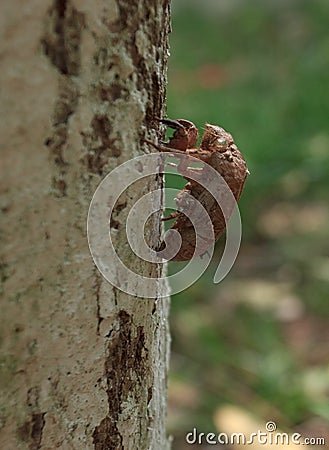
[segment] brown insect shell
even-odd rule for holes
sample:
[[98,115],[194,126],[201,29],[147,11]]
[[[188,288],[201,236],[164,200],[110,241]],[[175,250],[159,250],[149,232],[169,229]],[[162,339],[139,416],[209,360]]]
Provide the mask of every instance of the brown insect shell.
[[[194,255],[196,244],[196,239],[194,227],[187,216],[189,212],[190,203],[189,196],[193,196],[206,209],[212,224],[216,241],[226,229],[226,224],[222,210],[220,206],[210,192],[194,180],[188,182],[184,188],[177,196],[177,205],[179,213],[174,223],[171,228],[179,232],[181,236],[182,242],[180,250],[171,260],[174,261],[184,261],[189,260],[194,256],[199,256],[205,253],[213,245],[213,240],[204,236],[199,244],[197,253]],[[212,167],[222,176],[232,192],[236,201],[240,198],[248,171],[245,160],[235,144],[232,135],[220,127],[208,124],[207,123],[200,147],[192,150],[186,149],[186,153],[204,161]],[[225,189],[223,189],[223,198],[220,199],[220,204],[225,206],[225,216],[230,217],[234,209],[235,204],[225,196]],[[203,181],[207,184],[207,171],[203,168],[202,173]],[[170,140],[170,147],[175,141]],[[188,179],[185,172],[181,174]],[[166,251],[164,249],[163,254],[165,258]],[[179,135],[174,135],[175,140]],[[164,242],[161,249],[165,248]]]
[[198,130],[194,124],[190,121],[183,119],[179,119],[171,122],[179,122],[177,123],[183,126],[176,129],[173,135],[166,144],[168,147],[177,149],[178,150],[186,151],[186,149],[195,147],[197,143],[199,135]]

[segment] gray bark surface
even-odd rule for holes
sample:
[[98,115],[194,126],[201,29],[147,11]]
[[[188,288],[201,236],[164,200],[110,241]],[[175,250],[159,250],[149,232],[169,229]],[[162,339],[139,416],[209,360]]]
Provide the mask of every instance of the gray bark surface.
[[[115,289],[101,277],[91,258],[86,237],[86,222],[89,204],[99,182],[114,167],[143,152],[143,141],[152,118],[164,114],[170,12],[168,0],[141,1],[135,0],[32,0],[28,2],[13,0],[2,6],[1,73],[2,96],[1,103],[1,231],[0,266],[1,274],[0,445],[3,450],[26,449],[166,449],[167,444],[165,425],[166,405],[166,383],[169,349],[168,312],[169,306],[168,291],[160,292],[157,300],[135,298]],[[127,255],[124,227],[129,208],[136,197],[161,186],[161,180],[154,177],[143,184],[137,183],[116,210],[113,225],[117,251],[124,261],[129,258],[131,268],[148,276],[161,274],[161,268]],[[159,214],[146,224],[152,245],[159,242],[161,226]]]

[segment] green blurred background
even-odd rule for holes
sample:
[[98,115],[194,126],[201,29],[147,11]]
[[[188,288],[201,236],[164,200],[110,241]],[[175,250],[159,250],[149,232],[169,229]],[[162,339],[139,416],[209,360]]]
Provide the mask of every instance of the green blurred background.
[[[169,396],[169,431],[174,437],[173,450],[192,448],[185,441],[185,434],[195,427],[202,432],[218,432],[226,428],[227,411],[236,411],[236,431],[240,431],[238,417],[242,420],[250,415],[257,421],[274,420],[282,431],[297,431],[306,436],[325,436],[329,447],[329,220],[328,200],[329,170],[329,0],[173,0],[173,25],[168,92],[168,118],[188,118],[201,128],[205,122],[219,125],[232,133],[247,162],[250,172],[243,195],[239,203],[243,227],[243,237],[239,256],[230,274],[218,286],[212,283],[215,265],[191,288],[173,297],[171,310],[172,350]],[[213,264],[219,259],[225,238],[220,239]]]

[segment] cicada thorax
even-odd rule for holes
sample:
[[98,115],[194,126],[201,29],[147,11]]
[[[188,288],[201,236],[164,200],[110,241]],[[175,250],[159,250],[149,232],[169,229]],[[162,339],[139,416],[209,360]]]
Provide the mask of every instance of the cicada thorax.
[[241,195],[248,172],[245,160],[235,144],[231,144],[225,151],[217,151],[213,153],[211,159],[209,163],[223,178],[229,187],[235,198],[237,202]]
[[[226,230],[227,223],[234,210],[236,203],[241,195],[247,174],[247,169],[245,161],[241,153],[235,144],[230,142],[226,148],[222,146],[218,151],[213,151],[207,162],[213,168],[220,174],[223,179],[223,185],[219,188],[220,192],[216,196],[216,200],[213,196],[207,189],[200,184],[195,182],[188,183],[183,191],[177,196],[177,206],[180,213],[172,227],[174,229],[180,233],[182,241],[181,247],[178,253],[171,259],[174,261],[182,261],[191,259],[193,256],[200,256],[205,253],[222,234]],[[214,234],[214,236],[210,236],[205,233],[199,240],[196,252],[196,239],[195,228],[192,223],[188,218],[191,214],[190,207],[191,202],[188,200],[191,196],[197,200],[204,208],[211,221]],[[234,198],[227,194],[227,190],[225,182],[232,193]],[[210,180],[205,179],[205,184],[210,183]],[[203,214],[202,220],[206,220]],[[201,236],[202,234],[202,225],[201,227]],[[200,236],[200,227],[199,229],[199,238]]]

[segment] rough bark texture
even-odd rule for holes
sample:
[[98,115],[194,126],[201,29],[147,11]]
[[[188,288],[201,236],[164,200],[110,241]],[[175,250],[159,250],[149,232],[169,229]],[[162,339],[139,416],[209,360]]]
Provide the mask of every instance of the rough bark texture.
[[[164,110],[169,23],[169,0],[51,0],[13,0],[2,6],[1,71],[2,84],[1,147],[1,259],[1,368],[0,439],[2,449],[167,449],[165,430],[165,402],[169,339],[167,322],[169,298],[153,300],[133,298],[113,288],[100,276],[91,259],[86,238],[86,218],[92,194],[100,181],[113,167],[141,153],[141,143],[152,117],[162,115]],[[134,196],[129,196],[118,206],[113,224],[118,253],[125,256],[126,243],[123,233],[125,218]],[[158,275],[161,268],[151,264],[141,264],[137,257],[130,260],[131,267],[148,275]],[[161,180],[153,179],[132,188],[134,195],[160,186]],[[155,216],[148,224],[148,230],[154,242],[159,239],[160,219]]]

